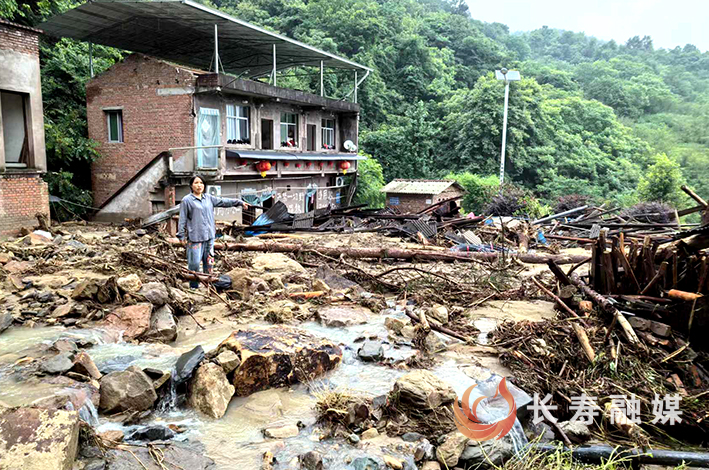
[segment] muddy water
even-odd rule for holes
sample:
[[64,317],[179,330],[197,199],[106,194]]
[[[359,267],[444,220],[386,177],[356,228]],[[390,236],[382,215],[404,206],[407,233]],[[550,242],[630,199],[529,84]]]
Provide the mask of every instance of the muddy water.
[[[225,416],[219,420],[210,419],[186,409],[154,413],[148,424],[176,424],[184,426],[188,431],[178,436],[178,440],[199,440],[205,444],[207,454],[216,461],[218,469],[259,468],[264,451],[272,451],[278,462],[276,469],[285,469],[300,454],[314,449],[321,452],[333,470],[349,468],[345,463],[374,451],[331,439],[320,441],[314,413],[317,391],[337,388],[371,396],[386,394],[392,387],[396,379],[407,372],[384,365],[364,363],[356,357],[363,338],[377,338],[384,342],[385,356],[398,361],[416,353],[404,340],[395,345],[389,342],[383,315],[373,315],[367,324],[340,328],[328,328],[316,323],[306,323],[300,326],[315,335],[327,338],[343,347],[343,361],[340,367],[310,384],[301,384],[288,388],[262,391],[247,397],[232,399]],[[98,343],[87,350],[101,370],[122,370],[131,365],[171,370],[180,354],[201,344],[206,352],[214,348],[232,332],[234,326],[220,325],[200,331],[171,345],[110,342],[111,338],[100,330],[67,330],[60,328],[11,328],[0,336],[0,399],[10,405],[26,404],[61,391],[57,386],[31,384],[16,381],[11,366],[27,352],[42,344],[47,345],[62,337],[88,338]],[[430,371],[450,384],[459,395],[476,382],[463,371],[472,364],[461,357],[445,361]],[[262,429],[269,427],[278,427],[298,423],[303,427],[297,437],[281,441],[263,438]],[[99,418],[98,432],[119,428],[128,433],[134,429]],[[404,320],[405,314],[398,310],[390,315]],[[400,454],[399,458],[406,460],[414,467],[410,455]],[[496,417],[496,410],[489,410],[490,416]]]

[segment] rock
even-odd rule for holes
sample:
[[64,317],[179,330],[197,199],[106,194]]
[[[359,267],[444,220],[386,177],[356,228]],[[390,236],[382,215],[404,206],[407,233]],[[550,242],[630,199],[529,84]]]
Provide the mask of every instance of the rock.
[[83,470],[106,470],[106,466],[107,464],[105,460],[101,459],[91,459],[85,463]]
[[440,352],[446,349],[446,344],[436,332],[430,331],[424,339],[423,345],[426,350],[431,353],[435,353]]
[[406,432],[408,433],[404,433],[401,437],[405,442],[417,442],[423,439],[424,439],[425,436],[419,433],[413,432]]
[[139,368],[135,366],[131,366],[124,371],[110,373],[103,377],[100,383],[100,410],[107,413],[126,411],[143,411],[151,408],[157,399],[152,380]]
[[205,356],[202,346],[196,346],[195,348],[188,352],[181,355],[176,364],[175,369],[175,376],[172,378],[177,386],[187,381],[193,374],[198,365],[201,363]]
[[4,265],[4,270],[10,274],[22,274],[32,269],[33,265],[34,264],[27,261],[19,261],[11,260]]
[[401,377],[396,381],[393,389],[395,393],[398,392],[400,402],[410,406],[415,409],[433,409],[443,405],[447,405],[453,402],[456,398],[455,392],[449,385],[438,378],[430,372],[423,370],[417,370]]
[[154,307],[149,303],[141,303],[130,306],[119,308],[108,314],[104,322],[106,324],[124,331],[124,338],[129,340],[134,339],[144,334],[150,326],[152,309]]
[[526,426],[526,434],[529,441],[533,441],[538,438],[540,443],[547,443],[551,442],[555,439],[555,435],[553,429],[545,422],[541,422],[534,424],[531,419]]
[[426,439],[424,439],[414,448],[414,459],[418,462],[424,460],[431,460],[435,459],[435,454],[433,445]]
[[233,383],[236,389],[236,396],[246,396],[257,391],[275,387],[279,387],[310,380],[338,366],[342,359],[342,351],[338,346],[328,340],[316,337],[300,329],[282,325],[278,326],[241,328],[234,332],[218,346],[216,354],[229,350],[241,357],[241,363],[234,371]]
[[358,351],[358,356],[362,361],[369,362],[374,362],[382,360],[384,357],[384,350],[382,344],[379,342],[369,340],[365,341]]
[[231,278],[232,282],[232,290],[238,291],[243,300],[247,300],[250,296],[250,291],[249,287],[251,283],[250,270],[243,268],[235,268],[226,274]]
[[514,455],[514,447],[509,440],[509,436],[506,436],[499,440],[492,440],[481,442],[469,441],[464,451],[459,459],[459,463],[467,468],[477,468],[481,466],[487,467],[494,466],[500,466]]
[[320,291],[328,293],[332,290],[331,289],[322,279],[314,279],[312,283],[312,291]]
[[265,437],[276,439],[283,439],[297,436],[299,434],[299,430],[298,426],[294,425],[289,425],[281,427],[277,428],[269,428],[264,430]]
[[98,436],[104,440],[116,443],[121,443],[124,439],[124,432],[120,430],[110,430],[98,434]]
[[564,432],[573,443],[582,443],[587,441],[591,438],[591,434],[588,426],[578,421],[566,421],[558,423],[559,428]]
[[119,277],[117,280],[117,285],[123,292],[132,294],[139,292],[142,287],[142,282],[137,274],[131,274],[124,277]]
[[380,465],[373,459],[369,457],[362,457],[355,459],[352,463],[354,470],[380,470]]
[[59,339],[52,344],[52,348],[58,352],[70,352],[74,353],[78,351],[78,347],[75,342],[68,339]]
[[5,330],[10,327],[10,326],[13,322],[13,316],[8,312],[3,312],[5,313],[0,313],[0,333],[1,333]]
[[255,272],[273,272],[302,275],[307,273],[305,268],[297,262],[282,253],[264,253],[253,258],[252,265]]
[[301,464],[303,469],[310,470],[323,470],[324,467],[323,462],[323,457],[319,452],[315,451],[310,451],[305,454],[301,456]]
[[159,282],[152,282],[150,283],[144,284],[138,293],[141,296],[147,301],[156,306],[161,306],[169,301],[169,293],[165,285]]
[[76,300],[87,299],[92,299],[97,294],[100,287],[96,279],[87,278],[75,287],[72,293],[71,297]]
[[153,384],[154,388],[156,391],[160,389],[163,385],[169,381],[171,377],[171,373],[169,372],[163,372],[160,376],[156,377],[155,378],[151,377],[153,380]]
[[437,304],[430,308],[428,312],[429,315],[439,322],[444,325],[448,323],[449,319],[449,314],[448,310],[445,306]]
[[207,415],[217,419],[221,418],[225,413],[235,390],[234,386],[230,384],[224,371],[219,365],[212,363],[203,363],[197,370],[189,385],[188,402],[191,407]]
[[391,331],[396,334],[401,334],[402,330],[407,324],[403,321],[394,317],[385,317],[385,327]]
[[375,437],[379,436],[379,431],[375,428],[370,428],[361,433],[361,439],[364,440],[375,438]]
[[402,470],[403,466],[402,461],[399,460],[387,455],[383,455],[383,459],[387,467],[391,468],[395,470]]
[[351,444],[355,445],[359,443],[361,439],[357,434],[354,433],[347,435],[347,439]]
[[221,353],[214,359],[217,364],[222,367],[222,368],[226,374],[229,374],[239,366],[241,362],[240,358],[233,351],[227,350]]
[[82,351],[75,356],[73,362],[72,371],[97,380],[101,379],[102,375],[91,358],[88,353]]
[[321,281],[331,290],[339,292],[352,291],[356,293],[360,293],[364,291],[357,283],[347,279],[340,275],[333,269],[326,265],[321,265],[316,272],[316,278]]
[[305,318],[310,316],[308,309],[303,305],[296,304],[295,302],[288,300],[279,300],[268,304],[264,312],[265,314],[265,319],[276,324],[287,322],[295,318],[296,316]]
[[73,364],[73,359],[72,361],[73,354],[69,352],[62,352],[48,359],[42,363],[41,368],[42,372],[49,374],[64,374],[72,368]]
[[71,314],[74,310],[76,304],[71,301],[59,306],[55,308],[51,315],[51,316],[55,318],[59,318],[67,316]]
[[163,441],[172,439],[175,435],[175,432],[165,426],[157,425],[151,425],[136,430],[124,438],[127,441],[154,441],[159,440]]
[[319,308],[317,314],[322,324],[329,327],[344,327],[354,325],[363,324],[367,322],[371,313],[369,309],[356,305],[332,305]]
[[171,342],[177,338],[177,325],[175,321],[171,307],[167,304],[165,304],[152,313],[149,330],[145,333],[144,338],[158,341]]
[[427,461],[426,463],[425,461],[421,467],[421,470],[441,470],[441,468],[440,464],[436,461]]
[[452,468],[456,466],[464,450],[469,439],[457,431],[455,431],[446,435],[442,444],[439,445],[436,450],[436,458],[441,465],[447,468]]
[[411,340],[415,338],[416,334],[416,331],[414,326],[410,325],[406,325],[401,329],[401,333],[403,337]]
[[[189,443],[183,443],[171,442],[169,446],[161,447],[162,453],[168,468],[174,469],[178,467],[168,463],[179,463],[179,468],[193,470],[215,470],[216,466],[213,460],[206,456],[206,452],[203,445],[191,440]],[[151,452],[147,447],[136,446],[130,448],[130,452],[120,449],[107,450],[107,465],[106,470],[146,470],[136,460],[144,462],[150,470],[158,470],[162,468],[155,464]]]
[[55,298],[54,294],[50,291],[45,291],[37,293],[36,297],[35,297],[38,302],[44,303],[53,302]]
[[0,409],[0,467],[4,470],[71,470],[76,459],[79,439],[80,421],[78,412],[62,410],[53,410],[23,407],[23,408]]
[[15,255],[11,252],[7,252],[9,253],[0,253],[0,265],[4,265],[10,261],[14,256]]

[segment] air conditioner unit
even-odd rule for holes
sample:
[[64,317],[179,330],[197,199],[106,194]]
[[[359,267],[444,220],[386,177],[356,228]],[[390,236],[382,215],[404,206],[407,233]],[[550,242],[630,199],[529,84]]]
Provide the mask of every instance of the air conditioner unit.
[[335,186],[344,186],[345,183],[344,178],[345,177],[336,177],[335,184]]
[[209,195],[217,197],[221,197],[221,186],[211,185],[206,187],[206,191]]

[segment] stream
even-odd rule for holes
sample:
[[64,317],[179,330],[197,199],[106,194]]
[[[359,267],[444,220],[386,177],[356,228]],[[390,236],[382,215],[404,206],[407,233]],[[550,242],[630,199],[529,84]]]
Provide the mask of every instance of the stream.
[[[374,454],[371,448],[356,447],[340,439],[320,440],[315,425],[316,391],[336,388],[373,397],[389,393],[396,379],[410,371],[358,360],[357,352],[363,338],[377,337],[384,342],[385,356],[399,361],[417,353],[404,339],[400,344],[390,344],[384,323],[385,315],[374,314],[366,324],[339,328],[325,327],[312,321],[298,326],[314,335],[327,338],[343,348],[343,360],[340,366],[309,384],[297,384],[288,388],[264,390],[245,397],[233,397],[224,417],[218,420],[205,417],[189,409],[156,410],[147,421],[138,426],[125,426],[97,416],[91,406],[82,410],[81,416],[96,427],[97,432],[119,429],[126,433],[148,424],[175,424],[187,429],[174,440],[198,440],[205,445],[207,455],[215,461],[218,469],[260,468],[263,452],[272,451],[276,458],[276,469],[291,468],[288,463],[310,449],[321,452],[329,470],[343,470],[353,468],[346,464],[355,458]],[[22,358],[61,338],[81,339],[95,344],[86,350],[103,373],[122,370],[132,365],[170,371],[181,354],[201,344],[206,352],[216,348],[234,329],[234,325],[214,325],[187,337],[181,336],[173,344],[147,343],[135,344],[122,342],[98,329],[68,329],[61,327],[11,328],[0,336],[0,400],[10,406],[27,405],[46,397],[62,393],[61,385],[51,385],[40,380],[18,381],[12,365]],[[459,396],[476,381],[463,371],[475,363],[456,355],[437,364],[431,372],[450,385]],[[265,438],[261,431],[267,427],[278,427],[299,423],[302,427],[298,436],[282,441]],[[500,376],[494,376],[477,386],[470,401],[481,394],[493,395]],[[485,408],[477,415],[497,420],[508,414],[506,409]],[[510,434],[517,447],[527,442],[524,433],[518,421]],[[407,317],[402,310],[387,309],[386,314],[403,320]],[[408,468],[416,468],[411,454],[399,454],[399,458],[408,462]]]

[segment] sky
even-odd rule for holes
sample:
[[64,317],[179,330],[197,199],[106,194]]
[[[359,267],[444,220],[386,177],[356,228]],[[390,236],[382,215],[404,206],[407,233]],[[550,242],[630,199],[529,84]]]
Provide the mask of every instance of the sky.
[[583,32],[602,40],[614,40],[623,44],[629,37],[650,35],[656,48],[665,48],[669,49],[689,43],[693,44],[703,51],[709,50],[709,28],[705,25],[709,17],[709,0],[502,0],[467,0],[472,18],[487,22],[497,22],[505,24],[510,28],[510,32],[529,31],[545,26],[577,32]]

